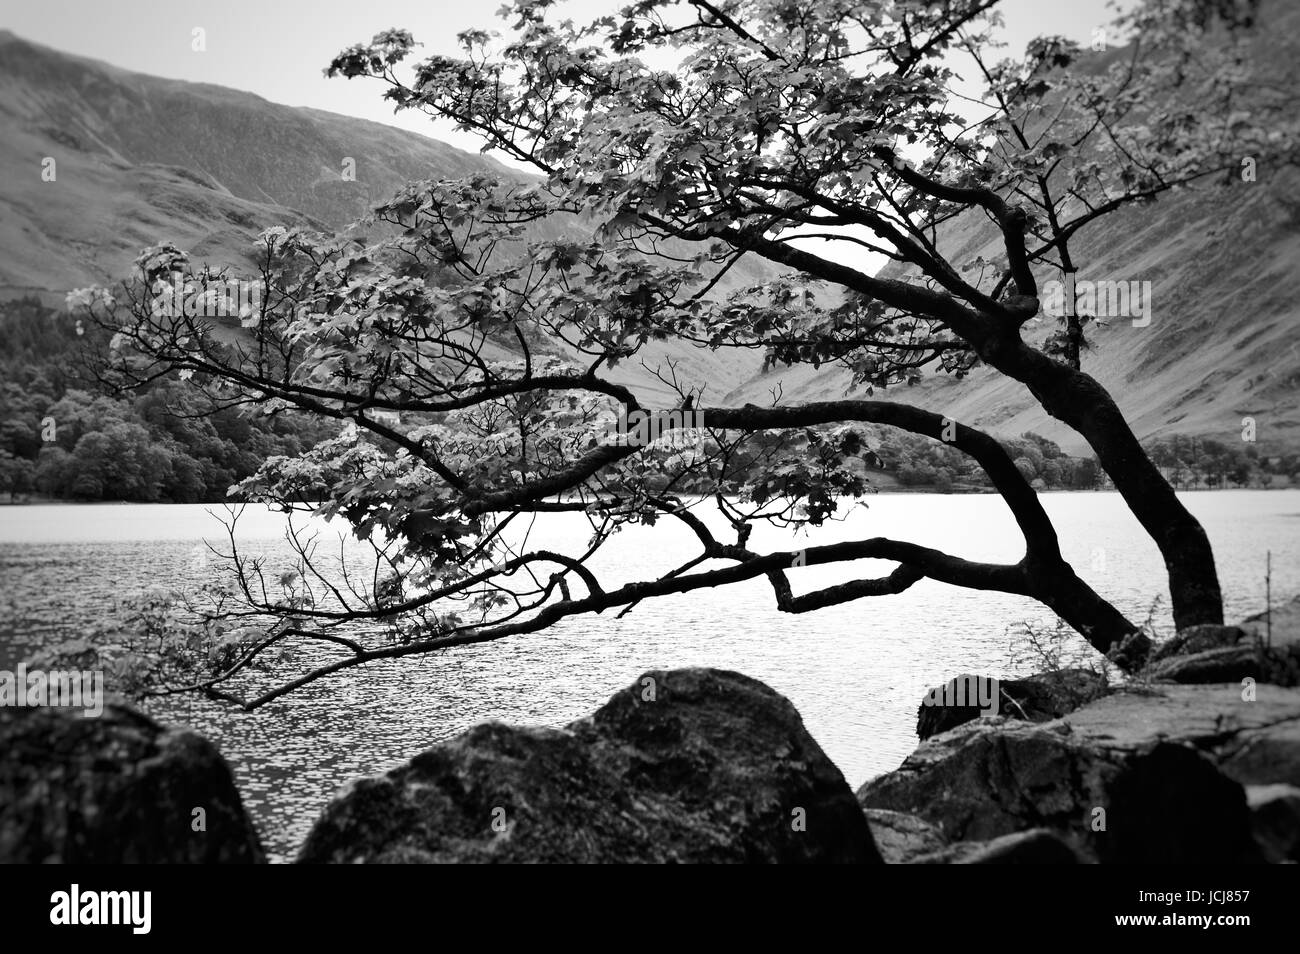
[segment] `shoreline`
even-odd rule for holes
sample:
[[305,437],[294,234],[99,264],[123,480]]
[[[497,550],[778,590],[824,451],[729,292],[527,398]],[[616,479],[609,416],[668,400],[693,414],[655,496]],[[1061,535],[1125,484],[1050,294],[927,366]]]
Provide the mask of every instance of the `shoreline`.
[[[0,507],[63,506],[256,506],[255,502],[226,499],[182,502],[168,501],[104,500],[83,500],[52,498],[30,498],[22,500],[0,500]],[[851,501],[864,500],[875,497],[925,494],[943,496],[997,496],[998,492],[992,488],[953,488],[942,492],[931,485],[920,485],[905,487],[900,485],[867,493],[860,498],[843,498]],[[1300,490],[1300,486],[1262,486],[1258,487],[1197,487],[1175,488],[1175,493],[1282,492]],[[1074,488],[1051,488],[1034,491],[1038,495],[1119,493],[1113,487],[1084,489]],[[726,494],[725,498],[729,500],[739,499],[736,495]],[[704,500],[704,495],[681,495]]]

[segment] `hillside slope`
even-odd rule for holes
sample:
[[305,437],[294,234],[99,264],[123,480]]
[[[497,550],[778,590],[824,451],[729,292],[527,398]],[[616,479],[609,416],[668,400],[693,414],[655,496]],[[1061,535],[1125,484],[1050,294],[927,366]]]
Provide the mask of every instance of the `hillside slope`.
[[[412,180],[462,177],[478,172],[523,178],[500,163],[394,127],[312,109],[288,107],[224,87],[151,77],[43,47],[0,29],[0,198],[0,299],[35,293],[47,304],[60,305],[67,290],[93,283],[109,283],[126,275],[141,248],[171,240],[197,260],[238,267],[247,264],[248,242],[270,225],[305,225],[324,230],[344,228]],[[657,341],[640,354],[652,370],[674,361],[679,378],[696,386],[708,385],[714,398],[741,383],[760,367],[760,354],[713,352]],[[638,361],[619,365],[611,376],[633,387],[650,405],[675,406],[677,399]],[[745,262],[719,285],[720,292],[759,281],[772,271],[760,262]],[[581,233],[576,219],[567,226],[549,226],[548,236]],[[45,159],[55,160],[55,181],[42,180]],[[344,162],[353,159],[355,181],[343,177]],[[489,358],[504,357],[510,346],[490,349]]]
[[[58,291],[88,279],[105,280],[121,275],[141,247],[166,236],[202,257],[241,259],[240,241],[270,224],[312,224],[319,228],[342,228],[411,179],[453,177],[486,170],[508,175],[504,166],[426,138],[372,122],[275,104],[245,92],[136,74],[97,61],[64,54],[0,30],[0,119],[7,134],[0,139],[0,165],[9,172],[0,188],[0,205],[5,211],[0,239],[0,286],[36,286]],[[42,181],[42,162],[47,156],[57,162],[55,182]],[[355,181],[344,180],[346,159],[355,160]]]
[[[1150,206],[1132,208],[1090,225],[1070,245],[1082,279],[1152,281],[1153,314],[1146,328],[1122,319],[1089,331],[1093,349],[1083,355],[1083,368],[1109,388],[1140,438],[1186,434],[1240,442],[1245,417],[1255,418],[1260,453],[1291,451],[1300,446],[1300,304],[1291,290],[1300,270],[1300,170],[1259,167],[1257,182],[1222,181],[1162,197]],[[916,385],[875,392],[877,397],[917,404],[1006,437],[1036,431],[1076,454],[1086,449],[1078,435],[1047,416],[1024,387],[982,367],[963,381],[932,375]],[[851,378],[844,368],[795,366],[762,372],[728,395],[729,402],[763,402],[779,386],[785,403],[844,397]],[[939,248],[952,261],[960,263],[979,255],[992,260],[1005,254],[997,235],[982,215],[973,213],[954,221],[939,234]],[[1266,27],[1253,43],[1257,57],[1290,68],[1295,36],[1300,36],[1300,5],[1275,3],[1267,5]],[[1041,317],[1025,329],[1028,340],[1040,341],[1056,328],[1054,319]],[[903,269],[888,269],[884,274],[903,277]]]
[[[1130,210],[1082,233],[1075,246],[1082,279],[1151,280],[1153,308],[1150,326],[1139,328],[1121,319],[1091,330],[1092,349],[1083,355],[1083,368],[1109,388],[1140,438],[1186,434],[1240,441],[1243,417],[1255,417],[1260,448],[1295,449],[1300,441],[1300,304],[1290,290],[1300,268],[1300,205],[1291,198],[1300,191],[1300,175],[1290,171],[1219,193],[1189,192],[1164,198],[1151,207]],[[878,397],[916,404],[1004,436],[1035,431],[1078,453],[1084,446],[1077,434],[1047,416],[1023,385],[980,367],[964,380],[932,375],[916,385],[875,392]],[[840,367],[794,366],[758,374],[728,396],[728,402],[763,402],[778,385],[786,402],[835,399],[847,393],[851,375]],[[960,261],[978,255],[993,258],[1001,248],[985,222],[972,216],[944,234],[939,246]],[[1052,318],[1040,318],[1025,330],[1030,340],[1042,340],[1055,326]]]
[[[220,87],[150,77],[39,46],[0,29],[0,237],[0,299],[34,292],[56,305],[69,288],[121,278],[142,247],[170,240],[210,263],[242,265],[250,237],[271,224],[342,228],[411,179],[450,177],[481,171],[519,175],[491,160],[403,130],[335,114],[274,104],[254,95]],[[1154,317],[1149,328],[1118,321],[1095,331],[1083,366],[1110,388],[1141,437],[1195,434],[1238,440],[1244,416],[1256,418],[1261,450],[1300,447],[1300,345],[1293,339],[1300,308],[1285,292],[1300,263],[1300,174],[1260,168],[1259,181],[1173,195],[1095,225],[1076,240],[1082,278],[1151,280],[1154,287]],[[750,350],[711,351],[656,341],[640,355],[652,369],[672,360],[684,382],[709,388],[704,402],[767,403],[776,388],[789,401],[836,398],[847,392],[848,373],[835,367],[779,368],[760,374],[761,355]],[[937,376],[883,395],[931,408],[1010,437],[1032,429],[1075,453],[1084,450],[1077,436],[1048,418],[1022,386],[980,368],[964,382]],[[940,240],[957,261],[1000,252],[996,237],[978,215],[954,222]],[[651,405],[670,406],[674,396],[637,361],[618,365],[613,377],[631,386]],[[720,294],[772,274],[761,262],[744,261],[719,285]],[[1300,9],[1282,9],[1274,37],[1300,25]],[[57,180],[42,181],[42,160],[57,162]],[[356,181],[342,178],[343,161],[355,159]],[[1052,330],[1046,318],[1027,332],[1042,337]]]

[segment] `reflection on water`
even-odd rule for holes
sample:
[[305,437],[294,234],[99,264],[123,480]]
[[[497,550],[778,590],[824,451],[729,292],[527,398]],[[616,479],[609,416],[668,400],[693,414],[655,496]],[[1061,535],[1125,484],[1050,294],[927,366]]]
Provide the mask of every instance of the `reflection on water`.
[[[854,786],[897,765],[914,746],[915,711],[925,688],[962,670],[1008,675],[1008,623],[1049,617],[1028,599],[955,589],[925,580],[901,595],[866,600],[797,617],[777,613],[766,581],[755,582],[645,603],[625,618],[577,617],[543,633],[365,667],[312,685],[250,715],[188,697],[151,703],[150,710],[164,722],[190,725],[216,742],[235,770],[239,787],[273,858],[290,858],[335,788],[356,776],[380,772],[482,720],[559,725],[586,714],[647,669],[710,666],[738,670],[764,681],[793,700],[810,730]],[[222,541],[224,532],[206,506],[52,505],[0,508],[0,669],[12,665],[52,639],[83,632],[110,613],[116,601],[149,585],[192,586],[214,569],[195,560],[195,546],[204,538]],[[1272,549],[1274,600],[1300,593],[1300,491],[1233,491],[1184,495],[1214,543],[1230,619],[1263,606],[1265,551]],[[1014,561],[1024,545],[998,497],[914,495],[877,495],[845,521],[797,538],[768,528],[757,530],[750,545],[757,551],[881,535],[911,540],[973,559]],[[1167,594],[1159,555],[1115,494],[1081,493],[1043,496],[1075,570],[1131,617],[1143,620],[1156,597]],[[657,575],[691,556],[694,537],[669,523],[624,531],[597,564],[607,585]],[[241,545],[288,561],[281,515],[249,509],[240,525]],[[573,551],[586,537],[586,523],[571,513],[540,518],[532,543]],[[865,560],[851,566],[808,568],[791,573],[796,592],[882,571],[889,565]]]

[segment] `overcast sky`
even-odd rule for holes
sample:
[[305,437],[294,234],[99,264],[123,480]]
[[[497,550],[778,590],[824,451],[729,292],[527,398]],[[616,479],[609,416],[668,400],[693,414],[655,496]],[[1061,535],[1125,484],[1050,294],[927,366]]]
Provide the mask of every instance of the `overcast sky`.
[[[408,28],[423,46],[418,53],[456,54],[455,34],[470,27],[497,29],[503,24],[495,15],[503,0],[220,0],[125,0],[111,5],[105,0],[5,0],[0,25],[23,37],[57,49],[102,60],[130,70],[176,79],[206,82],[252,92],[277,103],[317,108],[378,121],[419,132],[477,152],[481,142],[413,112],[395,115],[375,82],[323,78],[322,70],[339,50],[393,27]],[[1005,0],[1001,3],[1010,50],[1019,53],[1028,39],[1041,34],[1061,34],[1088,44],[1095,28],[1110,22],[1109,0]],[[627,0],[566,0],[561,9],[576,20],[585,20],[622,6]],[[205,30],[206,51],[196,53],[191,47],[194,28]]]

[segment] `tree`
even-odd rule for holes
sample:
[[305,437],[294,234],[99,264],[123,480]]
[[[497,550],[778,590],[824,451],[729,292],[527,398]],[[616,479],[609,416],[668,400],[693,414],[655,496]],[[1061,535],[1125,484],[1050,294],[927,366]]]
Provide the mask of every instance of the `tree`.
[[1045,459],[1050,460],[1056,460],[1064,455],[1058,444],[1050,440],[1032,432],[1027,432],[1021,435],[1022,439],[1029,441],[1037,447]]
[[92,499],[125,499],[152,501],[160,500],[162,488],[172,477],[172,458],[166,449],[154,443],[146,429],[139,424],[128,422],[116,422],[101,430],[88,432],[78,440],[69,465],[76,475],[72,483],[72,495]]
[[1043,467],[1045,463],[1045,458],[1042,450],[1032,442],[1023,446],[1023,457],[1029,461],[1035,473],[1041,473]]
[[34,480],[35,487],[42,493],[56,497],[71,496],[71,484],[75,476],[71,454],[57,445],[51,444],[41,449],[37,458]]
[[56,424],[54,432],[58,446],[71,451],[85,435],[128,421],[131,416],[131,407],[126,403],[104,395],[96,395],[84,390],[74,389],[66,392],[63,397],[49,406],[44,414]]
[[[887,388],[932,372],[962,377],[979,362],[1023,384],[1050,414],[1080,434],[1165,559],[1177,625],[1222,622],[1220,589],[1208,537],[1145,453],[1109,393],[1082,368],[1088,318],[1065,315],[1059,333],[1035,347],[1022,330],[1038,313],[1041,280],[1075,271],[1070,242],[1118,210],[1231,175],[1245,154],[1265,163],[1294,149],[1295,126],[1283,89],[1247,83],[1253,62],[1235,49],[1251,22],[1250,5],[1216,0],[1150,0],[1122,17],[1116,30],[1141,39],[1120,60],[1099,65],[1061,37],[1036,39],[1019,60],[992,61],[993,0],[942,3],[752,0],[644,0],[585,26],[550,18],[550,0],[521,0],[506,8],[513,34],[503,47],[484,31],[462,33],[463,57],[431,57],[401,76],[415,38],[393,29],[336,57],[331,75],[379,78],[397,106],[455,122],[542,177],[416,182],[375,212],[371,244],[273,228],[261,236],[260,269],[268,290],[235,345],[168,304],[176,284],[207,295],[218,280],[169,245],[148,251],[116,305],[85,295],[82,306],[115,334],[120,373],[137,382],[176,369],[231,406],[290,407],[355,426],[298,457],[270,459],[242,490],[278,506],[345,515],[397,581],[365,596],[312,606],[248,594],[252,609],[272,619],[271,642],[290,636],[340,642],[346,657],[244,704],[259,705],[304,682],[352,665],[542,629],[570,615],[635,606],[652,597],[766,577],[780,609],[796,613],[906,589],[921,578],[1035,597],[1127,668],[1146,652],[1138,628],[1075,574],[1029,481],[1035,475],[992,437],[935,411],[881,399],[715,407],[684,387],[666,429],[702,428],[708,436],[690,453],[668,453],[625,426],[647,409],[607,372],[655,338],[763,351],[769,361],[846,364],[865,388]],[[765,554],[747,546],[754,523],[820,524],[863,487],[859,463],[869,426],[901,429],[951,446],[980,465],[1024,533],[1027,552],[1017,564],[980,564],[903,541],[879,538]],[[587,563],[620,525],[678,519],[699,538],[700,555],[665,577],[606,590]],[[594,535],[584,552],[514,551],[501,545],[500,529],[520,514],[567,510],[588,514]],[[1004,245],[1001,260],[964,267],[939,251],[937,231],[959,215],[983,216]],[[893,572],[794,596],[788,569],[866,557],[894,562]],[[949,57],[964,56],[986,85],[982,115],[958,116]],[[735,542],[719,540],[680,494],[685,486],[705,488],[735,530]],[[777,277],[728,296],[714,290],[741,259],[766,261]],[[867,250],[900,267],[886,277],[820,252],[823,246]],[[337,635],[339,626],[382,620],[394,639],[379,649]],[[513,343],[515,360],[491,360],[487,344]],[[665,55],[679,60],[671,71],[644,65]],[[565,343],[546,355],[533,352],[539,339]]]
[[1077,460],[1072,476],[1071,486],[1077,489],[1095,490],[1100,480],[1100,468],[1096,460],[1091,458],[1085,458]]
[[20,495],[31,491],[35,477],[35,467],[32,460],[16,456],[0,447],[0,491],[8,494],[11,502]]

